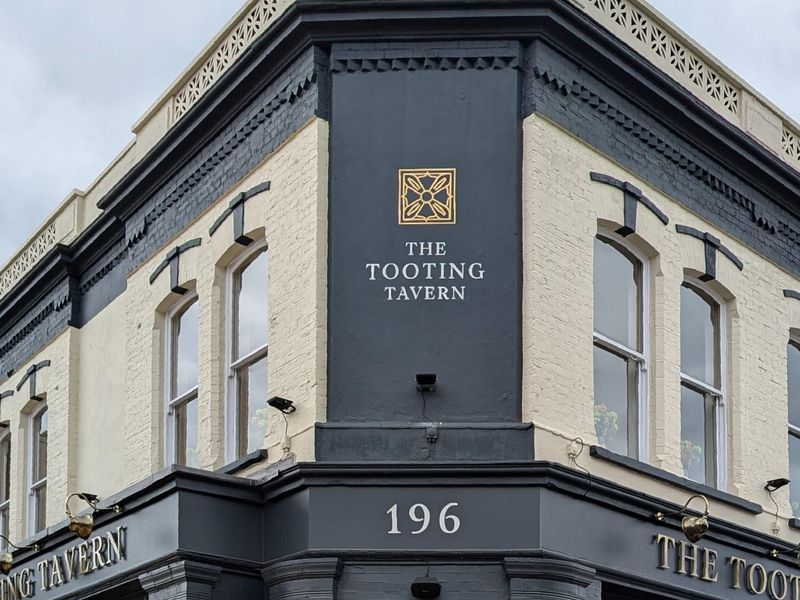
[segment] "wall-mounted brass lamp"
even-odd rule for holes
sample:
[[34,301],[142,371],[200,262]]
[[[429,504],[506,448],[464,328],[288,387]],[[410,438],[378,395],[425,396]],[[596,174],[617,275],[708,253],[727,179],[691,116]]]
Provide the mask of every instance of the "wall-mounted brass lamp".
[[[107,508],[97,508],[97,504],[99,500],[98,496],[90,493],[72,493],[67,498],[65,504],[66,510],[66,514],[69,519],[69,530],[83,539],[88,539],[93,530],[94,520],[94,513],[110,511],[120,513],[122,508],[117,504]],[[72,497],[77,497],[82,500],[92,508],[92,513],[84,515],[74,515],[70,509],[69,502]]]
[[663,522],[667,516],[677,516],[685,513],[691,501],[696,498],[704,500],[705,508],[702,516],[686,516],[682,519],[681,526],[685,536],[690,542],[695,543],[700,540],[709,529],[709,524],[708,520],[709,512],[709,504],[707,498],[699,494],[690,496],[681,510],[671,513],[666,513],[658,512],[653,515],[656,521]]
[[[0,572],[4,575],[8,575],[13,567],[13,555],[9,550],[0,553]],[[18,546],[10,542],[8,538],[0,534],[0,539],[4,540],[8,545],[16,549],[29,549],[38,550],[41,548],[37,545],[27,546]]]

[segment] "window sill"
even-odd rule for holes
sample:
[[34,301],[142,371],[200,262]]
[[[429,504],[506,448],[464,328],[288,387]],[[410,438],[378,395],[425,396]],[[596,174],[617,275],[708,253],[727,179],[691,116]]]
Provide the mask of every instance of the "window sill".
[[258,449],[216,470],[216,473],[232,475],[239,471],[248,467],[267,458],[267,449]]
[[593,445],[589,447],[591,456],[611,463],[634,472],[641,474],[696,494],[701,494],[709,498],[735,507],[753,514],[760,514],[764,511],[759,504],[740,498],[734,495],[676,475],[629,457],[617,454],[602,447]]

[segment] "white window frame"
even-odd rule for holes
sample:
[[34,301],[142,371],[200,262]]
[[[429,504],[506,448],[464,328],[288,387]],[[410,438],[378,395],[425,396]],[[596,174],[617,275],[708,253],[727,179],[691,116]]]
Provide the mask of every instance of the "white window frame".
[[[171,308],[165,316],[164,323],[165,332],[164,343],[163,415],[165,427],[165,444],[164,453],[166,467],[176,463],[176,436],[175,409],[180,406],[198,397],[199,387],[199,372],[198,376],[198,384],[175,398],[171,397],[171,392],[173,369],[172,359],[173,351],[173,321],[177,315],[186,309],[192,304],[200,301],[197,293],[192,293]],[[199,349],[199,332],[198,334],[198,351]]]
[[642,351],[639,352],[604,336],[593,329],[593,344],[633,361],[638,365],[638,444],[637,460],[646,464],[649,460],[649,400],[650,384],[649,380],[650,348],[650,258],[637,246],[616,232],[606,227],[599,227],[595,237],[606,238],[623,247],[641,264],[641,302],[640,313]]
[[[226,462],[237,460],[239,437],[240,433],[238,429],[239,417],[238,411],[239,407],[237,371],[243,365],[254,363],[263,358],[267,358],[269,353],[269,338],[265,345],[258,348],[247,355],[233,361],[233,338],[237,334],[234,309],[234,279],[237,272],[244,264],[253,259],[261,252],[269,252],[267,241],[262,239],[252,244],[248,250],[229,264],[226,271],[225,284],[226,288],[225,307],[225,368],[226,375],[225,398],[225,446]],[[267,293],[269,297],[269,256],[267,256]]]
[[696,277],[686,276],[680,286],[687,284],[704,294],[717,304],[719,311],[718,319],[719,353],[718,359],[719,367],[720,387],[716,388],[684,373],[682,369],[682,361],[679,360],[680,382],[682,388],[685,384],[692,389],[701,393],[707,393],[715,398],[714,415],[716,461],[715,459],[716,474],[715,488],[722,490],[727,489],[727,427],[726,410],[728,374],[727,369],[727,344],[728,336],[727,313],[727,302],[704,282]]
[[[792,437],[796,438],[800,441],[800,426],[794,424],[789,420],[790,408],[789,403],[791,399],[788,394],[788,383],[787,385],[787,426],[788,430],[787,451],[791,442]],[[787,348],[790,344],[800,351],[800,339],[794,335],[790,335],[787,345]],[[788,380],[788,366],[789,354],[787,350],[787,382]],[[791,453],[788,457],[789,461],[789,468],[791,473]],[[792,500],[790,491],[790,506]],[[791,513],[794,513],[793,508]]]
[[[28,535],[32,536],[39,532],[36,526],[36,522],[39,510],[38,509],[44,510],[46,515],[46,505],[41,507],[37,507],[36,492],[47,487],[47,475],[43,478],[33,482],[34,470],[34,457],[38,451],[34,449],[38,442],[37,438],[38,434],[34,427],[35,420],[48,410],[47,404],[42,402],[41,406],[37,406],[28,416],[27,422],[28,426],[27,478],[28,486],[28,503],[27,526]],[[49,458],[49,432],[50,428],[48,419],[48,460]]]
[[[4,443],[8,442],[8,452],[7,463],[10,470],[12,449],[11,444],[11,431],[9,425],[0,430],[0,448]],[[9,477],[9,490],[7,490],[9,495],[8,499],[4,501],[0,501],[0,515],[4,512],[8,515],[7,519],[10,527],[10,506],[11,502],[10,481]],[[2,517],[0,516],[0,534],[10,539],[10,531],[2,529]],[[0,551],[5,551],[8,546],[5,540],[0,539]],[[3,477],[2,466],[2,456],[0,453],[0,477]]]

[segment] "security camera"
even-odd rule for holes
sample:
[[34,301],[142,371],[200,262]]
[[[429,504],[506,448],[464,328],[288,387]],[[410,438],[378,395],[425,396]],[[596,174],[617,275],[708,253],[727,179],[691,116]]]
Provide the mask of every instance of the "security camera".
[[414,580],[411,585],[411,592],[414,597],[425,600],[438,598],[441,593],[441,585],[436,578],[428,576],[421,576]]

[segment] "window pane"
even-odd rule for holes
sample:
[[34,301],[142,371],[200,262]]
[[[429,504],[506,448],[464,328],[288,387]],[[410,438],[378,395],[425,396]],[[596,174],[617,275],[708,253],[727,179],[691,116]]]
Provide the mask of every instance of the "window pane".
[[[5,508],[0,511],[0,534],[6,537],[8,537],[10,533],[9,530],[9,508]],[[5,551],[8,547],[7,542],[0,537],[0,551]]]
[[719,312],[717,304],[701,295],[695,290],[685,285],[681,289],[681,312],[680,316],[681,326],[681,372],[715,387],[719,387],[719,375],[717,365],[718,347],[718,328]]
[[46,523],[46,486],[43,486],[34,491],[35,530],[38,531],[44,530]]
[[794,425],[800,427],[800,349],[795,345],[791,343],[787,345],[788,365],[788,407],[789,423]]
[[629,395],[628,368],[627,360],[595,346],[594,351],[594,423],[599,443],[614,452],[624,455],[628,455],[628,399]]
[[[240,416],[239,423],[240,438],[239,451],[240,455],[252,452],[263,447],[267,426],[267,359],[264,358],[256,362],[241,368],[237,374],[238,381],[239,406],[238,411]],[[243,438],[246,431],[246,439]]]
[[198,379],[198,336],[199,332],[198,303],[196,299],[191,305],[173,319],[173,342],[172,357],[173,379],[172,398],[177,397],[196,386]]
[[7,433],[0,443],[0,504],[10,499],[10,478],[11,468],[10,456],[11,446],[10,442],[11,436]]
[[176,421],[176,463],[191,467],[198,467],[198,428],[197,397],[182,404],[175,409]]
[[247,355],[268,343],[267,302],[268,277],[267,252],[263,251],[237,274],[235,291],[235,303],[237,342],[234,349],[234,360]]
[[47,476],[47,451],[48,429],[48,420],[47,411],[46,409],[34,418],[33,423],[33,458],[32,463],[33,467],[32,472],[33,479],[31,483],[34,483],[43,479]]
[[595,238],[594,247],[594,327],[596,332],[636,350],[640,350],[639,335],[639,316],[641,277],[641,269],[639,263],[629,258],[610,243],[599,238]]
[[714,485],[714,476],[713,469],[709,469],[709,461],[715,461],[714,450],[714,438],[713,415],[708,408],[713,409],[713,400],[709,399],[704,395],[686,386],[681,386],[681,458],[685,477],[698,482]]
[[789,435],[789,460],[790,470],[789,474],[790,484],[790,496],[792,512],[795,517],[800,517],[800,438],[793,435]]

